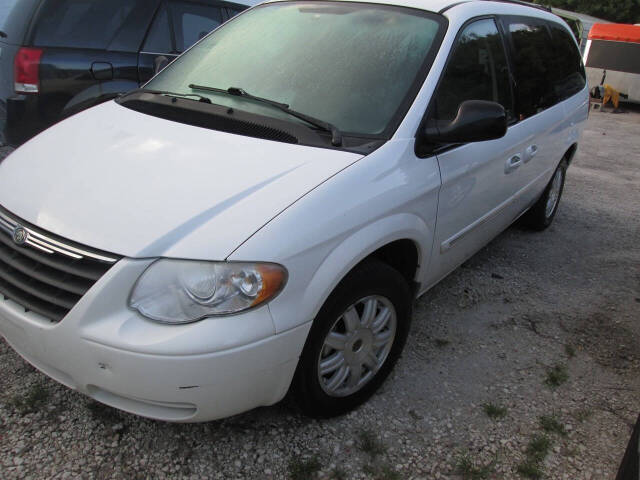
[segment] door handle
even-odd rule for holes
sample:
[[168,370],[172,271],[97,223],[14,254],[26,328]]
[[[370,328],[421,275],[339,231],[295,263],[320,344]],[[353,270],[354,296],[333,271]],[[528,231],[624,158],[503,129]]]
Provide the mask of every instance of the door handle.
[[519,155],[514,155],[514,156],[507,160],[505,167],[505,174],[509,174],[511,173],[521,166],[522,162],[522,157],[518,154]]
[[531,145],[533,146],[528,147],[526,151],[526,155],[524,161],[525,164],[538,154],[538,146],[536,145]]

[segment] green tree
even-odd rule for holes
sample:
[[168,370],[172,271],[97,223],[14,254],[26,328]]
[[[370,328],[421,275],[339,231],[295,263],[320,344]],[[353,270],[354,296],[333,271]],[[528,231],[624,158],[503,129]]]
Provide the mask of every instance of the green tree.
[[533,0],[537,3],[565,9],[576,12],[583,13],[614,22],[623,23],[640,23],[640,0]]

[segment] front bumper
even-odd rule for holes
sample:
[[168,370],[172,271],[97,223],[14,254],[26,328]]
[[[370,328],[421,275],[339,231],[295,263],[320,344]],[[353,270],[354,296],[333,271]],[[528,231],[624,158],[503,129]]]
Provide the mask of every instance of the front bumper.
[[132,284],[151,261],[123,259],[99,280],[61,322],[53,325],[41,317],[0,296],[0,333],[19,354],[41,371],[57,381],[112,407],[150,418],[179,422],[207,421],[240,413],[256,407],[276,403],[286,394],[310,326],[305,324],[276,336],[268,306],[240,315],[208,319],[194,324],[173,326],[150,322],[126,307],[126,300]]

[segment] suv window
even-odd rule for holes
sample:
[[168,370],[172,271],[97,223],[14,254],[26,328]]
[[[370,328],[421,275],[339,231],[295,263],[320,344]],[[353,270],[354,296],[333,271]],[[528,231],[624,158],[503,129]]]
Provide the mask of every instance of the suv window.
[[556,50],[545,22],[534,19],[519,19],[508,20],[508,29],[511,38],[515,68],[515,76],[517,88],[517,102],[520,119],[528,118],[552,106],[557,102],[551,77],[552,64],[556,62],[555,58]]
[[0,0],[0,29],[7,37],[0,37],[0,42],[5,42],[11,44],[23,44],[25,33],[31,21],[32,16],[38,5],[38,0]]
[[583,90],[586,84],[586,76],[584,67],[580,53],[576,44],[570,33],[560,25],[552,23],[549,24],[554,44],[554,54],[550,59],[550,78],[552,83],[556,101],[562,101],[570,97]]
[[171,9],[173,24],[175,33],[176,47],[177,51],[182,52],[204,37],[222,23],[222,12],[220,8],[210,6],[201,4],[186,2],[171,2]]
[[154,53],[170,53],[174,51],[171,39],[171,35],[168,12],[165,5],[163,4],[157,13],[154,19],[146,40],[143,47],[143,52]]
[[33,45],[38,46],[106,49],[135,6],[135,2],[128,0],[47,0],[40,11],[33,38]]
[[3,30],[8,17],[10,12],[15,4],[17,0],[6,0],[0,4],[0,30]]
[[493,19],[485,19],[474,22],[465,28],[458,39],[451,57],[442,78],[436,96],[436,107],[435,120],[450,121],[455,118],[460,105],[466,100],[484,100],[497,102],[504,106],[509,114],[513,116],[513,104],[508,65],[501,35]]

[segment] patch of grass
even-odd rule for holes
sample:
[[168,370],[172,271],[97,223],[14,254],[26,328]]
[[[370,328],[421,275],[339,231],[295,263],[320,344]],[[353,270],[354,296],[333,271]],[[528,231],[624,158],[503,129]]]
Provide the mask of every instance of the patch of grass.
[[576,354],[575,348],[574,346],[570,344],[566,344],[565,347],[565,353],[569,359],[574,358]]
[[463,480],[479,480],[486,479],[494,472],[496,460],[487,465],[477,465],[473,460],[468,453],[459,457],[456,466],[457,473],[462,476]]
[[359,434],[359,441],[358,445],[362,451],[374,458],[379,455],[384,453],[386,449],[384,445],[374,433],[370,431],[366,430],[362,430]]
[[367,464],[363,466],[363,472],[370,476],[376,480],[399,480],[402,478],[399,472],[395,471],[391,466],[385,464],[380,467],[371,464]]
[[540,417],[540,424],[543,430],[548,433],[554,433],[558,434],[562,436],[566,436],[567,432],[563,424],[559,422],[555,416],[544,416],[544,415]]
[[331,478],[334,480],[347,480],[347,473],[339,467],[335,467],[331,473]]
[[538,463],[529,459],[517,465],[517,472],[524,477],[533,480],[538,480],[543,478],[543,472]]
[[437,347],[442,348],[446,347],[447,346],[451,343],[449,340],[440,338],[436,338],[434,342]]
[[371,464],[365,464],[363,467],[363,472],[368,475],[372,477],[373,477],[377,474],[377,470],[376,467]]
[[308,480],[314,477],[317,472],[321,470],[321,465],[320,460],[315,456],[307,459],[293,458],[289,463],[289,476],[291,480]]
[[399,472],[398,472],[388,465],[383,465],[377,478],[377,480],[400,480],[401,477]]
[[547,371],[547,376],[545,380],[545,384],[552,388],[558,387],[567,381],[569,377],[566,366],[561,364],[558,364],[553,367]]
[[593,415],[592,411],[588,409],[579,409],[572,414],[575,419],[580,422],[584,422],[585,421]]
[[529,479],[536,480],[543,478],[542,463],[548,454],[551,448],[552,442],[549,437],[543,434],[536,434],[530,441],[526,450],[526,459],[517,466],[516,471],[522,476]]
[[22,396],[17,395],[12,398],[9,403],[12,406],[17,410],[20,415],[25,415],[37,411],[46,401],[49,397],[49,391],[41,384],[35,384],[30,387],[26,393]]
[[529,443],[526,451],[528,459],[536,462],[542,462],[550,451],[552,442],[546,435],[538,434],[533,437]]
[[487,403],[483,405],[483,409],[487,416],[492,419],[499,419],[505,417],[507,414],[507,408],[502,406],[497,405],[492,403]]

